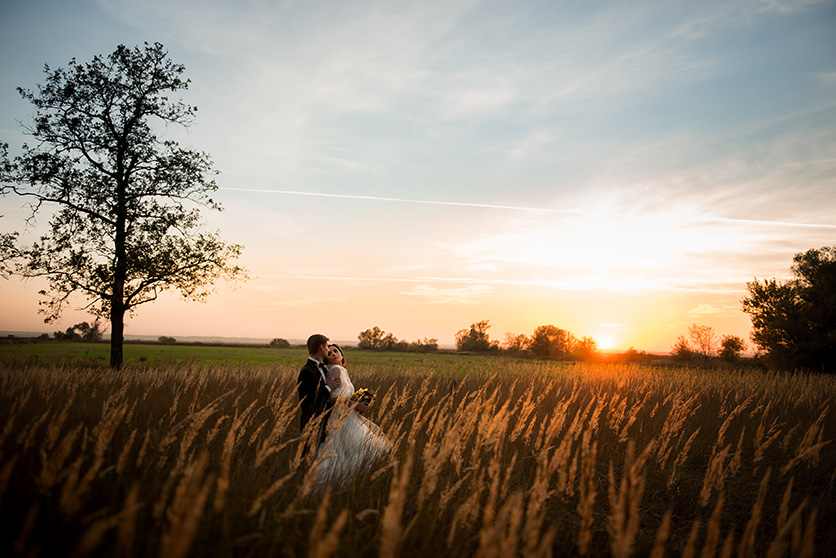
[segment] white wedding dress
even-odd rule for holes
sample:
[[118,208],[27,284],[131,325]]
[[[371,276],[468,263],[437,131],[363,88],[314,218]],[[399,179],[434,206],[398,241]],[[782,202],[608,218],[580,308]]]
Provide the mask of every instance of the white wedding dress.
[[341,484],[351,480],[357,473],[391,450],[392,445],[386,438],[378,426],[357,412],[350,400],[355,391],[346,369],[339,365],[329,365],[328,379],[339,374],[342,386],[330,394],[335,403],[328,420],[326,438],[318,448],[316,460],[319,464],[316,482],[322,488],[327,484]]

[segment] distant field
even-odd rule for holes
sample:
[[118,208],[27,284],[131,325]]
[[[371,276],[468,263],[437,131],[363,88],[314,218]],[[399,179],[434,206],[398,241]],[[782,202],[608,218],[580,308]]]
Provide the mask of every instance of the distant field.
[[300,556],[381,557],[550,556],[829,557],[836,546],[836,377],[599,364],[577,364],[454,354],[347,353],[352,381],[379,394],[369,414],[395,446],[392,454],[344,485],[320,493],[314,487],[317,462],[301,450],[307,437],[300,434],[295,379],[306,354],[300,349],[166,345],[126,345],[126,364],[120,372],[107,369],[107,344],[0,344],[0,556]]
[[[126,365],[148,363],[198,363],[224,365],[271,364],[301,367],[308,355],[303,348],[271,348],[260,346],[129,343],[124,345],[124,361]],[[495,358],[488,356],[456,354],[447,352],[429,353],[412,353],[364,351],[346,347],[347,358],[352,367],[371,365],[386,366],[398,369],[406,365],[430,365],[439,373],[447,372],[454,376],[482,367],[488,367]],[[106,365],[109,361],[110,346],[106,343],[60,342],[40,343],[0,343],[0,360],[28,362],[41,359],[46,361],[65,360]],[[536,360],[519,360],[527,366],[536,365]]]
[[[166,345],[149,343],[129,343],[124,345],[124,360],[126,364],[142,362],[177,361],[222,362],[229,363],[260,362],[282,362],[298,361],[303,358],[305,351],[300,349],[278,349],[261,347],[170,344]],[[110,347],[108,343],[58,342],[37,343],[12,343],[0,344],[0,359],[16,358],[73,359],[87,359],[94,361],[109,362]]]

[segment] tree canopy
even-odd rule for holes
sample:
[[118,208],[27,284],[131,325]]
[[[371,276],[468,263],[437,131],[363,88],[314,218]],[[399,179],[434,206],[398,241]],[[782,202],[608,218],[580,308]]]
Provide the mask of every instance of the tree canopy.
[[376,325],[373,328],[362,331],[358,336],[358,348],[366,350],[375,350],[394,351],[392,350],[415,352],[435,352],[438,348],[438,341],[434,338],[426,338],[412,342],[397,339],[392,333],[387,333]]
[[498,342],[491,340],[488,334],[488,330],[491,326],[488,320],[483,320],[472,324],[469,329],[463,329],[458,331],[455,336],[457,350],[462,351],[485,352],[498,348]]
[[565,357],[570,356],[576,344],[576,337],[570,332],[550,324],[537,327],[534,332],[531,338],[530,348],[533,353],[539,356],[556,357]]
[[109,320],[111,328],[111,366],[121,366],[125,314],[131,315],[139,305],[155,301],[162,291],[173,290],[187,300],[205,300],[217,278],[244,279],[247,272],[230,262],[240,255],[242,246],[223,242],[218,233],[201,230],[200,209],[222,210],[210,196],[217,188],[212,161],[206,153],[180,147],[177,142],[161,139],[154,133],[154,125],[190,125],[198,109],[168,97],[188,88],[189,81],[182,77],[185,67],[172,61],[161,44],[146,44],[132,48],[121,45],[108,57],[96,56],[88,64],[71,60],[66,68],[45,68],[46,81],[35,92],[20,88],[19,93],[37,109],[26,132],[36,140],[34,146],[23,145],[22,154],[9,161],[6,143],[2,151],[2,193],[11,192],[31,200],[32,216],[48,206],[52,210],[48,231],[34,245],[20,249],[21,260],[15,271],[26,277],[47,277],[49,288],[41,292],[46,321],[57,319],[74,293],[86,299],[86,311]]
[[752,339],[772,365],[782,368],[820,370],[832,373],[836,372],[836,246],[810,250],[795,255],[791,269],[794,278],[784,281],[775,279],[755,280],[747,284],[749,295],[742,302],[744,312],[750,315],[753,327]]

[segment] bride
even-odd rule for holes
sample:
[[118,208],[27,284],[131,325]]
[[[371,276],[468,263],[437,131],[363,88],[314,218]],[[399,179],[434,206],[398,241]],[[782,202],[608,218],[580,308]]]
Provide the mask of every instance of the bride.
[[336,400],[327,424],[327,432],[325,440],[319,447],[317,454],[319,465],[317,472],[317,484],[321,486],[327,483],[339,483],[347,481],[378,458],[390,451],[392,446],[377,425],[363,416],[371,402],[371,393],[366,390],[356,391],[345,367],[346,362],[343,351],[338,345],[333,344],[328,347],[327,361],[329,370],[328,380],[335,376],[339,376],[341,380],[340,387],[331,392],[331,398]]

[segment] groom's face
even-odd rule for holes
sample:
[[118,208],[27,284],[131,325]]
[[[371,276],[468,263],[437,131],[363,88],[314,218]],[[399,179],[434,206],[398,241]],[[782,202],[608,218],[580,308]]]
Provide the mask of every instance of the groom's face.
[[320,346],[316,356],[318,360],[323,361],[327,358],[328,350],[328,343],[327,341]]

